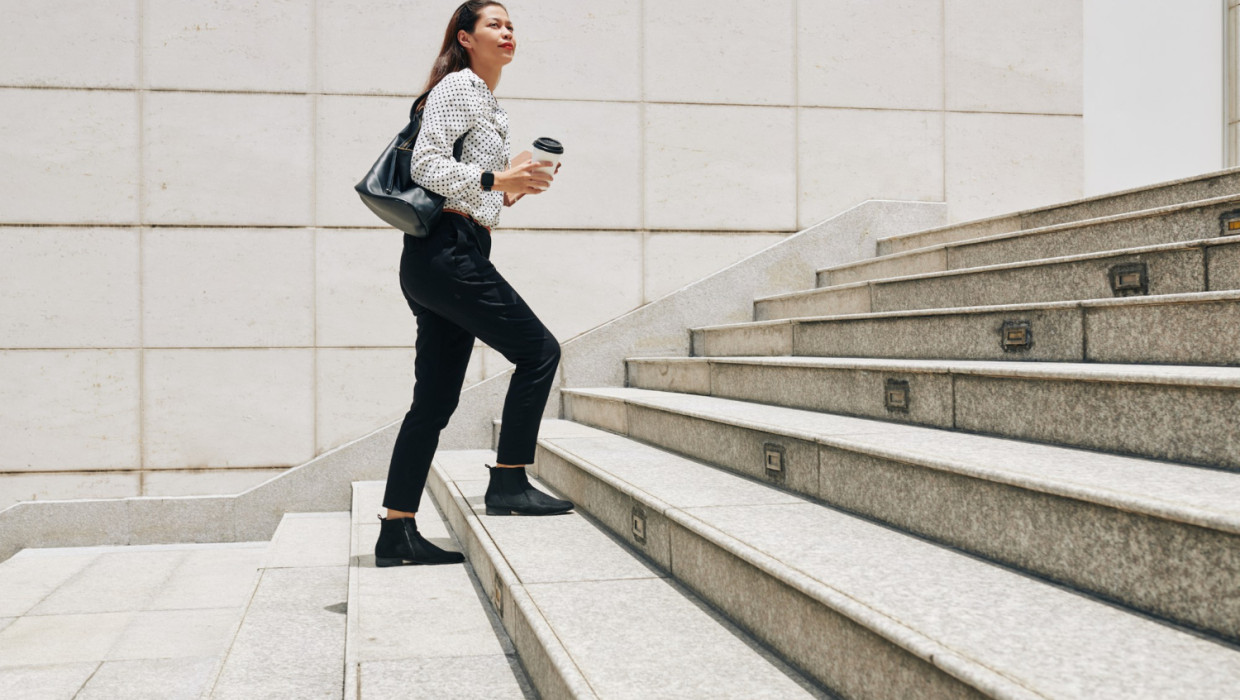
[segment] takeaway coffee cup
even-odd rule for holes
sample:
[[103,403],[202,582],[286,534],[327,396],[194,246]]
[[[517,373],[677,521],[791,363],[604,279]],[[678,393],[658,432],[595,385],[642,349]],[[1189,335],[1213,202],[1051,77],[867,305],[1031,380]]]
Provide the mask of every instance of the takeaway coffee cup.
[[537,161],[547,161],[552,162],[550,166],[534,169],[543,172],[549,175],[554,175],[555,166],[558,164],[563,153],[563,147],[560,142],[551,138],[543,137],[535,140],[533,144],[532,160]]

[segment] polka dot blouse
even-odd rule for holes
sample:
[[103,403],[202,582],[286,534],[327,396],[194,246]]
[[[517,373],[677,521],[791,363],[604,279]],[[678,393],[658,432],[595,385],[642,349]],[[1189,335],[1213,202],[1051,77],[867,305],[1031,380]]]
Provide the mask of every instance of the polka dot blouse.
[[[431,91],[424,107],[421,128],[411,156],[411,175],[414,182],[446,198],[444,207],[469,212],[479,223],[489,227],[498,226],[504,193],[497,191],[484,192],[481,188],[481,173],[485,171],[499,172],[507,169],[509,164],[508,117],[484,81],[468,67],[443,78]],[[460,162],[453,160],[453,147],[456,140],[467,131]]]

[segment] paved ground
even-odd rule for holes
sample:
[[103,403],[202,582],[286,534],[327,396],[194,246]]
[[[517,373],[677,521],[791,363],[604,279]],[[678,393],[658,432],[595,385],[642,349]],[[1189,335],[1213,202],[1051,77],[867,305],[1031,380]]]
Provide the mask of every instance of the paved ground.
[[26,549],[0,565],[0,699],[98,698],[198,698],[232,639],[269,542],[156,545]]

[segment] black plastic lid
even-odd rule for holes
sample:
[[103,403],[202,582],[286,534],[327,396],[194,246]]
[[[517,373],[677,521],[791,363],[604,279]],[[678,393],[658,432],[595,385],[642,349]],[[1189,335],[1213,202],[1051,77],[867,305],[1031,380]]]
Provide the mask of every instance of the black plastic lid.
[[554,139],[546,137],[542,137],[535,140],[533,145],[537,149],[542,150],[548,153],[557,154],[563,154],[564,149],[561,143]]

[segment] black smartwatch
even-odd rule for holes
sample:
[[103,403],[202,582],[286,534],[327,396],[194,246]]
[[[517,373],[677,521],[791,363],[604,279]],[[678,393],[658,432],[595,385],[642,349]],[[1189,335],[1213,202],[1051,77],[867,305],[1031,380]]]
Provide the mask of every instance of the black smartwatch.
[[491,191],[494,185],[494,173],[490,171],[484,171],[481,175],[481,187],[483,191]]

